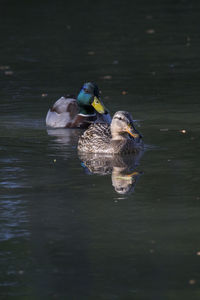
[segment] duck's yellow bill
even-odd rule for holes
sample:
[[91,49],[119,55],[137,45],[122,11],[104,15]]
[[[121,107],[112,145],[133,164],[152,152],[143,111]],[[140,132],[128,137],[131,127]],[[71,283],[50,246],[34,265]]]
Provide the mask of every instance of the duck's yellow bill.
[[134,139],[135,137],[135,139],[140,137],[139,134],[138,134],[134,132],[132,127],[130,125],[126,128],[126,132],[130,134]]
[[104,106],[96,96],[95,96],[93,101],[91,105],[93,106],[98,113],[103,114],[105,113],[105,107]]

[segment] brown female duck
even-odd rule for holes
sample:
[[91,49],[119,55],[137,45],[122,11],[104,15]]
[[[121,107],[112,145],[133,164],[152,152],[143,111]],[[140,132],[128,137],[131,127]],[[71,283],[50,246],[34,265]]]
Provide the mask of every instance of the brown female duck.
[[111,125],[107,124],[91,124],[90,126],[83,134],[79,139],[78,144],[78,149],[80,152],[95,153],[118,154],[123,154],[134,153],[138,151],[143,149],[143,143],[141,134],[135,129],[133,122],[132,116],[128,112],[124,111],[119,111],[114,114]]

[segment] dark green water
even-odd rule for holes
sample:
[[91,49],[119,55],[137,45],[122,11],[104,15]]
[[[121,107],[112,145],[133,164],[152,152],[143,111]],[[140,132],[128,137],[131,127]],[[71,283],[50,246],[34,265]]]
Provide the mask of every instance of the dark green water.
[[[144,1],[74,1],[69,3],[62,1],[20,1],[2,0],[0,4],[0,87],[1,120],[0,127],[0,294],[0,299],[128,299],[177,300],[200,299],[200,209],[199,166],[200,106],[199,102],[200,92],[199,76],[200,64],[200,4],[196,1],[182,0]],[[135,119],[139,120],[139,129],[143,134],[147,150],[137,162],[136,170],[142,173],[127,195],[116,192],[119,183],[113,174],[101,175],[103,169],[86,168],[90,162],[79,159],[76,148],[79,130],[46,130],[44,119],[49,106],[62,95],[68,93],[77,93],[82,83],[89,80],[96,81],[102,91],[102,97],[112,113],[121,109],[130,111]]]

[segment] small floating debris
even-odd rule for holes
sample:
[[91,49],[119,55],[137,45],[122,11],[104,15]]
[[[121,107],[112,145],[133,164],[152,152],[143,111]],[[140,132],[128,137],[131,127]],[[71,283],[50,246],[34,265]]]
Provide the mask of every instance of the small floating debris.
[[6,71],[5,70],[4,74],[10,76],[11,74],[12,76],[14,72],[10,70]]
[[155,30],[153,29],[149,29],[145,31],[147,32],[145,33],[150,34],[155,34]]
[[102,76],[101,78],[107,80],[113,79],[112,78],[112,76],[110,75],[104,75],[106,76]]
[[104,96],[105,101],[106,100],[110,99],[110,97],[108,96]]
[[56,159],[54,159],[53,162],[56,163]]
[[200,256],[200,251],[199,251],[195,254],[198,256]]
[[127,91],[123,90],[122,93],[122,95],[127,95],[129,93]]
[[42,96],[43,97],[47,97],[49,95],[46,93],[42,93],[41,97]]
[[191,39],[188,35],[186,39],[188,43],[189,41],[190,43]]
[[2,65],[1,67],[0,65],[0,70],[4,71],[5,70],[9,70],[10,68],[10,66],[6,65]]
[[183,130],[180,130],[180,133],[186,134],[186,130],[185,129],[181,129]]
[[186,41],[186,46],[190,46],[192,44],[190,42],[191,40],[189,36],[187,36]]
[[192,285],[196,284],[196,280],[194,279],[190,279],[189,282],[190,285]]
[[156,244],[156,241],[154,240],[149,241],[152,243],[150,244]]
[[19,270],[18,273],[19,275],[23,275],[24,273],[24,271],[23,270]]
[[92,55],[90,56],[95,55],[95,52],[93,51],[88,51],[88,55]]
[[116,65],[120,63],[119,62],[118,60],[114,60],[112,64]]
[[153,18],[153,16],[152,15],[148,15],[147,14],[146,19],[150,19],[149,20]]

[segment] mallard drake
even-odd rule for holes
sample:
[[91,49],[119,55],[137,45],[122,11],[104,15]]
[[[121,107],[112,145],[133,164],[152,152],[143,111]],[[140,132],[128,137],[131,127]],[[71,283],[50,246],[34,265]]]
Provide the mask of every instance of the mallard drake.
[[50,127],[59,128],[87,128],[91,123],[96,121],[110,123],[111,119],[110,115],[100,99],[98,86],[94,83],[88,82],[83,85],[77,97],[68,95],[66,97],[62,97],[55,102],[52,108],[50,108],[47,114],[46,119],[46,125]]
[[124,154],[133,153],[143,149],[143,143],[141,134],[136,130],[134,126],[133,121],[131,114],[125,111],[119,111],[114,114],[111,125],[107,124],[91,124],[89,128],[85,131],[79,139],[78,144],[78,149],[80,152],[95,153],[120,154]]

